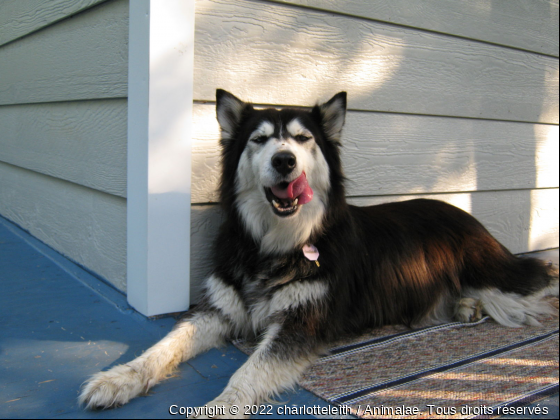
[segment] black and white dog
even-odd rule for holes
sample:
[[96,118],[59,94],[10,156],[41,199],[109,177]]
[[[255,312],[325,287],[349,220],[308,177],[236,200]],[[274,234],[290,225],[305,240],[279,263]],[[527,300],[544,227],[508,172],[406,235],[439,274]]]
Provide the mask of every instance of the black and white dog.
[[551,310],[540,301],[547,294],[558,295],[558,271],[540,260],[513,256],[472,216],[446,203],[424,199],[366,207],[351,206],[345,201],[344,179],[339,151],[346,110],[346,92],[339,93],[330,100],[307,111],[299,109],[257,109],[223,90],[217,90],[217,116],[222,132],[222,170],[220,197],[225,216],[214,250],[215,271],[206,281],[204,299],[164,339],[131,362],[94,375],[84,386],[79,400],[89,408],[105,408],[121,405],[151,388],[168,375],[181,363],[231,338],[256,334],[261,336],[257,349],[232,377],[224,391],[209,406],[254,405],[292,385],[331,341],[372,327],[390,324],[424,325],[453,320],[475,321],[485,313],[501,324],[512,326],[536,323],[535,316]]

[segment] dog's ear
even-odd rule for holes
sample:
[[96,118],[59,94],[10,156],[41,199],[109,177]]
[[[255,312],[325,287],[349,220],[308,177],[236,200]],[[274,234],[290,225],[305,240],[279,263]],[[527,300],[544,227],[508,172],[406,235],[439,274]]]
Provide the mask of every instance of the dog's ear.
[[340,142],[342,129],[344,125],[347,105],[347,92],[340,92],[335,95],[327,102],[316,107],[321,117],[321,121],[323,129],[329,140]]
[[216,105],[217,119],[222,131],[222,140],[226,140],[232,138],[241,119],[243,111],[246,107],[250,106],[236,97],[232,94],[222,89],[216,89]]

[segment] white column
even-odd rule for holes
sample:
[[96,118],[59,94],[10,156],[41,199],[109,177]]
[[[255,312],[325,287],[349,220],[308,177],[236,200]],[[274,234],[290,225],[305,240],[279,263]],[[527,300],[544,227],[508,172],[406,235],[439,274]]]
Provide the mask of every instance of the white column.
[[195,1],[191,0],[130,0],[129,47],[127,208],[127,293],[129,303],[142,314],[149,316],[186,310],[189,305],[191,168],[191,156]]

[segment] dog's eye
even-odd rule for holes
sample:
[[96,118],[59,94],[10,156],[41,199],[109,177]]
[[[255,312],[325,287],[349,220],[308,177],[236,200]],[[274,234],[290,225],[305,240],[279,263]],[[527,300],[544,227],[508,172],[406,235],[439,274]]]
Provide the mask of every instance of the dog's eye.
[[269,137],[265,135],[261,135],[261,136],[254,138],[250,141],[252,141],[259,144],[262,143],[266,142],[268,138]]
[[311,137],[309,136],[300,134],[295,136],[296,141],[301,142],[305,142],[311,139]]

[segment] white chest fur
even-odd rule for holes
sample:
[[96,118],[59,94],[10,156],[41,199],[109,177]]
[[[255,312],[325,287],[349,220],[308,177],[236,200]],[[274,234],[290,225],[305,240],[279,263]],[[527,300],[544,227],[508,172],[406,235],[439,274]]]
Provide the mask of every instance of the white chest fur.
[[244,304],[239,294],[233,287],[226,284],[216,276],[211,276],[207,281],[207,292],[210,303],[231,321],[237,333],[259,332],[269,324],[272,316],[288,310],[303,306],[316,304],[328,295],[328,286],[321,281],[301,282],[293,282],[281,288],[271,296],[263,298],[254,302],[248,307]]

